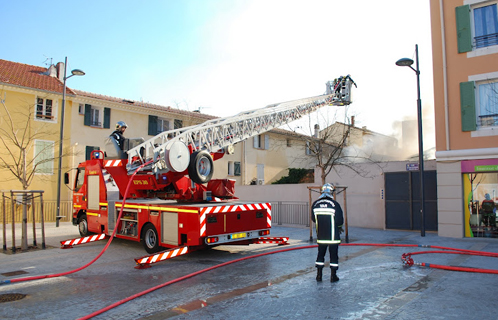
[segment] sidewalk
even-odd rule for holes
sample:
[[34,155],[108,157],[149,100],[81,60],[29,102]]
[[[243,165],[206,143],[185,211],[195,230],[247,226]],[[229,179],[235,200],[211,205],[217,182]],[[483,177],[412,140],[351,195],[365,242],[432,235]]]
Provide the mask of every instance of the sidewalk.
[[[45,245],[52,247],[60,247],[60,241],[72,238],[76,238],[80,237],[79,234],[78,227],[73,225],[71,222],[59,222],[59,227],[56,227],[56,222],[47,222],[44,224],[45,240]],[[17,249],[21,248],[22,232],[22,223],[15,223],[15,244]],[[41,249],[43,244],[42,231],[42,227],[40,223],[36,223],[35,226],[36,243],[38,248]],[[6,247],[10,252],[12,249],[12,224],[6,224]],[[33,232],[33,224],[28,222],[27,228],[28,246],[32,248],[34,239]],[[0,228],[2,228],[1,237],[2,249],[4,244],[3,233],[3,222]]]

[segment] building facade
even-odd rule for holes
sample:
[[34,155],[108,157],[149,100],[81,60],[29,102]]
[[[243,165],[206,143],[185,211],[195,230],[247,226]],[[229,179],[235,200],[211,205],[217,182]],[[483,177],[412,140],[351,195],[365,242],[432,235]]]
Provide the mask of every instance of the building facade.
[[496,204],[498,200],[498,18],[498,0],[454,0],[450,1],[430,0],[432,34],[436,140],[437,179],[438,187],[438,223],[439,235],[453,237],[473,237],[477,236],[496,237]]

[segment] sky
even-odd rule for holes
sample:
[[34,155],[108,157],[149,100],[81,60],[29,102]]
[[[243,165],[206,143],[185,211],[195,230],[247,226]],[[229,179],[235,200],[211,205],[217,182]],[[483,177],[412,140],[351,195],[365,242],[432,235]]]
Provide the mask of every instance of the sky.
[[[415,60],[415,44],[419,45],[419,57],[424,126],[424,147],[434,146],[432,59],[429,0],[305,0],[231,0],[69,1],[16,1],[0,0],[0,10],[4,27],[0,43],[0,59],[44,67],[68,59],[68,70],[82,69],[87,75],[69,79],[67,85],[71,88],[131,100],[141,101],[224,117],[276,103],[324,94],[326,81],[349,74],[357,84],[352,94],[353,104],[332,111],[339,114],[337,121],[345,122],[344,114],[354,115],[356,125],[387,135],[399,134],[399,120],[416,119],[417,88],[415,71],[394,65],[398,59],[406,57]],[[306,132],[295,123],[293,130]]]

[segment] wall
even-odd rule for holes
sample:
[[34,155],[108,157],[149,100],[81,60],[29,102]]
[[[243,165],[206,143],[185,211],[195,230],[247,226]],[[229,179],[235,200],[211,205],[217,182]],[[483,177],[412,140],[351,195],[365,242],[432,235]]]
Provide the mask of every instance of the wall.
[[[384,201],[381,197],[381,192],[384,188],[384,172],[390,172],[405,171],[407,162],[402,161],[396,162],[383,163],[379,165],[375,164],[362,164],[358,167],[369,175],[367,178],[361,178],[356,173],[349,169],[345,168],[338,168],[337,172],[333,172],[328,176],[327,181],[337,186],[342,186],[347,187],[346,194],[348,220],[349,226],[380,229],[385,229],[385,206]],[[291,202],[295,201],[304,202],[309,202],[308,186],[320,186],[319,173],[315,169],[315,184],[309,184],[275,185],[251,186],[236,186],[236,194],[241,200],[252,201],[264,201],[271,202],[284,201]],[[432,160],[425,162],[425,170],[436,170],[436,162]],[[338,202],[344,207],[344,202],[343,195],[339,194],[337,197]],[[316,200],[319,194],[312,191],[312,201]]]

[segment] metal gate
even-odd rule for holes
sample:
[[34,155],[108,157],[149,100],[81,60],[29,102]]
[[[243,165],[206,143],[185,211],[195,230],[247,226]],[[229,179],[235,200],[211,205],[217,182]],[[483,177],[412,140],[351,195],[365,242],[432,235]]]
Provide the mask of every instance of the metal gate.
[[[420,178],[419,171],[408,171],[406,172],[393,172],[385,173],[385,195],[386,225],[386,229],[420,230],[421,226],[420,205]],[[438,222],[437,221],[437,184],[436,171],[424,171],[425,207],[425,230],[433,231],[437,231]]]

